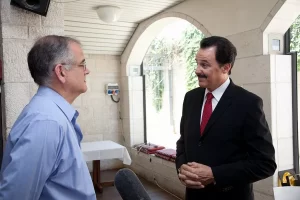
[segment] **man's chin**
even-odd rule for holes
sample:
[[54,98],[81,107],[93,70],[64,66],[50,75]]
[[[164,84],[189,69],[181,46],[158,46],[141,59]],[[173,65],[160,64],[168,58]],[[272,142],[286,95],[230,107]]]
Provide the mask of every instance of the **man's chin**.
[[87,92],[88,88],[86,84],[85,85],[82,89],[81,92],[83,93]]
[[206,88],[207,87],[207,83],[199,81],[200,82],[198,82],[200,87],[202,88]]
[[88,88],[86,86],[83,90],[83,93],[87,92]]

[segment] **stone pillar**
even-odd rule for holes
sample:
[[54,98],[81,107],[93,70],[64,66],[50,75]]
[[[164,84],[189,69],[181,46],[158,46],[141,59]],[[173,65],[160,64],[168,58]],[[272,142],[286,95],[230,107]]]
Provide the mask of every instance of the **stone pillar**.
[[46,17],[41,16],[33,13],[10,5],[10,0],[1,0],[0,3],[1,7],[0,8],[1,17],[0,26],[0,42],[1,48],[0,58],[3,65],[3,77],[1,85],[2,93],[1,99],[2,103],[3,128],[2,129],[3,137],[5,141],[14,122],[24,107],[29,101],[36,91],[37,87],[30,75],[27,63],[27,55],[35,40],[40,37],[51,34],[63,35],[64,31],[64,20],[63,3],[56,3],[51,1],[48,12]]

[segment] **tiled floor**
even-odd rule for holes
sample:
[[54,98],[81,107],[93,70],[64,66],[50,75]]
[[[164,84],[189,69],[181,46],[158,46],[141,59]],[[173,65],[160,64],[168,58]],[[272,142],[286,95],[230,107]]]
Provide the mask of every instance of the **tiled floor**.
[[[142,183],[145,188],[151,199],[152,200],[179,200],[161,189],[157,186],[139,177]],[[114,187],[105,187],[103,188],[103,192],[102,194],[98,193],[97,196],[97,200],[122,200],[116,188]],[[109,179],[107,178],[109,176],[111,177],[112,175],[111,174],[106,177],[104,175],[103,177],[107,180]],[[112,179],[110,178],[109,178],[110,180]]]

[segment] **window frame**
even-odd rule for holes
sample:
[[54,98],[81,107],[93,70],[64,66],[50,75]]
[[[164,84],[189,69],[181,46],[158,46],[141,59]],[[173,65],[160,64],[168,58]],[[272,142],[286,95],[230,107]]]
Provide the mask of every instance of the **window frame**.
[[143,114],[144,130],[144,143],[147,144],[147,121],[146,104],[146,78],[144,72],[144,71],[143,60],[140,66],[140,72],[141,72],[140,76],[142,76],[142,80],[143,94]]
[[287,55],[291,55],[292,72],[291,76],[292,80],[292,119],[293,149],[293,169],[296,174],[299,174],[299,146],[298,124],[298,101],[297,80],[297,52],[295,51],[291,52],[290,48],[291,38],[291,32],[290,27],[285,34],[284,37],[284,54]]

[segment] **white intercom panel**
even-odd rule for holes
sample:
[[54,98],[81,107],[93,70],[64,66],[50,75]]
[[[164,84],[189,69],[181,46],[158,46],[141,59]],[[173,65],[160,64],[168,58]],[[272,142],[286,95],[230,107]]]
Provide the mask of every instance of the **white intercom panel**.
[[119,93],[119,87],[118,83],[110,83],[106,84],[106,94],[109,95],[118,95]]

